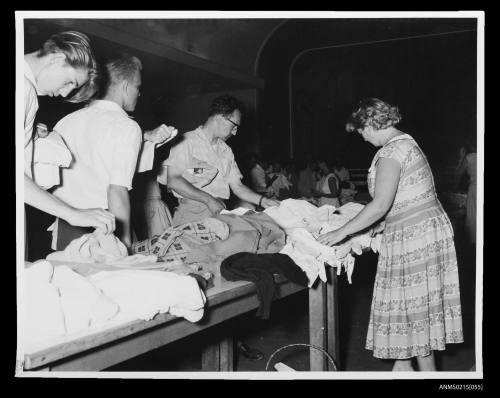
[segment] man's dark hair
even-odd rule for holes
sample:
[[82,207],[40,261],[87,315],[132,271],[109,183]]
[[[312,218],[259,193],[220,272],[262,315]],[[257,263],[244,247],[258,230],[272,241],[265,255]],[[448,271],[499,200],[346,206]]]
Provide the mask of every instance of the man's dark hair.
[[208,117],[216,115],[222,115],[227,117],[233,113],[236,109],[242,112],[243,105],[238,99],[230,95],[225,94],[214,99],[211,105],[209,110]]

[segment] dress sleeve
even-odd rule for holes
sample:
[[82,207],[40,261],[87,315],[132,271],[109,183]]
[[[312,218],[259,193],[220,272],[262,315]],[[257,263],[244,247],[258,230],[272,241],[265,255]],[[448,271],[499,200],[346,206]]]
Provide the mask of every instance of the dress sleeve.
[[112,152],[108,167],[110,178],[109,183],[114,185],[125,186],[128,190],[132,190],[132,180],[135,172],[142,141],[142,136],[140,128],[136,122],[127,119],[126,123],[118,123],[117,129],[120,133],[120,139],[114,143],[115,146]]
[[387,145],[380,150],[377,157],[377,161],[380,158],[388,158],[396,160],[401,166],[404,162],[410,148],[407,144],[401,140],[399,141],[393,142]]

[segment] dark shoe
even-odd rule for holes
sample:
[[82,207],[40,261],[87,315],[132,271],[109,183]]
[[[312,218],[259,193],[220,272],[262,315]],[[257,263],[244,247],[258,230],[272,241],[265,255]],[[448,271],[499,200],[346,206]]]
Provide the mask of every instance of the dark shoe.
[[237,346],[239,353],[240,353],[247,359],[253,361],[258,361],[263,359],[264,357],[263,353],[256,349],[251,348],[246,344],[242,342],[238,342]]

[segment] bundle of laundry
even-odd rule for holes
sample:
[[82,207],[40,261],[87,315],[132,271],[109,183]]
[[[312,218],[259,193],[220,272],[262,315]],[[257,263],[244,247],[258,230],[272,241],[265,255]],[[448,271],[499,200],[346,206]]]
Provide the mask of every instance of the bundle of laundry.
[[274,274],[284,275],[288,280],[303,286],[308,286],[308,279],[302,269],[298,267],[290,257],[286,255],[277,253],[273,254],[257,254],[245,252],[241,252],[232,255],[223,260],[220,268],[221,274],[226,280],[233,281],[245,280],[255,283],[259,302],[259,306],[256,316],[264,319],[268,319],[270,315],[271,304],[276,294],[276,287],[274,278]]
[[60,167],[69,167],[72,160],[72,156],[60,134],[56,132],[51,132],[45,137],[34,140],[33,153],[32,172],[33,180],[41,187],[46,190],[52,187],[60,184]]
[[147,256],[139,255],[128,256],[128,252],[126,247],[117,237],[112,234],[105,234],[99,230],[95,230],[94,232],[82,235],[80,238],[75,239],[62,251],[53,252],[45,258],[50,261],[85,263],[125,264],[129,264],[147,262],[157,262],[156,256],[152,255]]
[[226,257],[239,252],[262,253],[277,253],[285,246],[285,233],[270,217],[263,213],[258,213],[246,210],[244,215],[229,214],[220,214],[212,218],[207,218],[201,221],[188,223],[166,229],[161,235],[149,239],[134,243],[131,248],[134,253],[151,254],[158,255],[159,261],[170,262],[181,261],[191,267],[205,269],[218,274],[220,264]]
[[131,321],[137,319],[149,320],[159,313],[168,312],[176,316],[181,316],[192,322],[196,322],[202,318],[206,298],[194,278],[169,272],[128,270],[112,271],[101,271],[85,277],[64,265],[55,266],[48,261],[41,260],[24,269],[24,337],[26,342],[31,343],[52,337],[81,332],[91,328],[105,326],[107,322]]
[[338,229],[359,213],[364,206],[357,203],[348,203],[338,208],[328,205],[324,205],[319,208],[303,200],[288,199],[281,202],[280,206],[268,208],[264,211],[287,232],[287,241],[280,253],[286,254],[292,258],[296,264],[302,268],[307,275],[310,287],[318,277],[326,283],[326,277],[325,264],[336,267],[339,275],[343,267],[346,272],[350,284],[354,265],[353,253],[360,255],[366,248],[377,252],[380,246],[381,235],[377,233],[383,230],[384,224],[382,223],[353,236],[340,244],[332,247],[318,243],[317,238],[322,234]]

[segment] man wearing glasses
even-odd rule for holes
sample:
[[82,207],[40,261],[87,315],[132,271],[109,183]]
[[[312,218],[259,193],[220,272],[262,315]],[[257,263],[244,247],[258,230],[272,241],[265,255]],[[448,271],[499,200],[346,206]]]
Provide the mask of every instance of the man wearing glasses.
[[241,119],[241,104],[237,99],[229,95],[224,95],[215,99],[211,105],[206,122],[195,130],[184,134],[184,140],[172,148],[169,157],[162,165],[167,168],[167,184],[179,201],[179,205],[173,216],[173,226],[204,219],[219,214],[225,207],[224,200],[229,199],[231,190],[240,199],[264,208],[280,204],[278,201],[270,199],[253,191],[241,183],[242,175],[236,163],[231,148],[226,144],[226,140],[237,133]]

